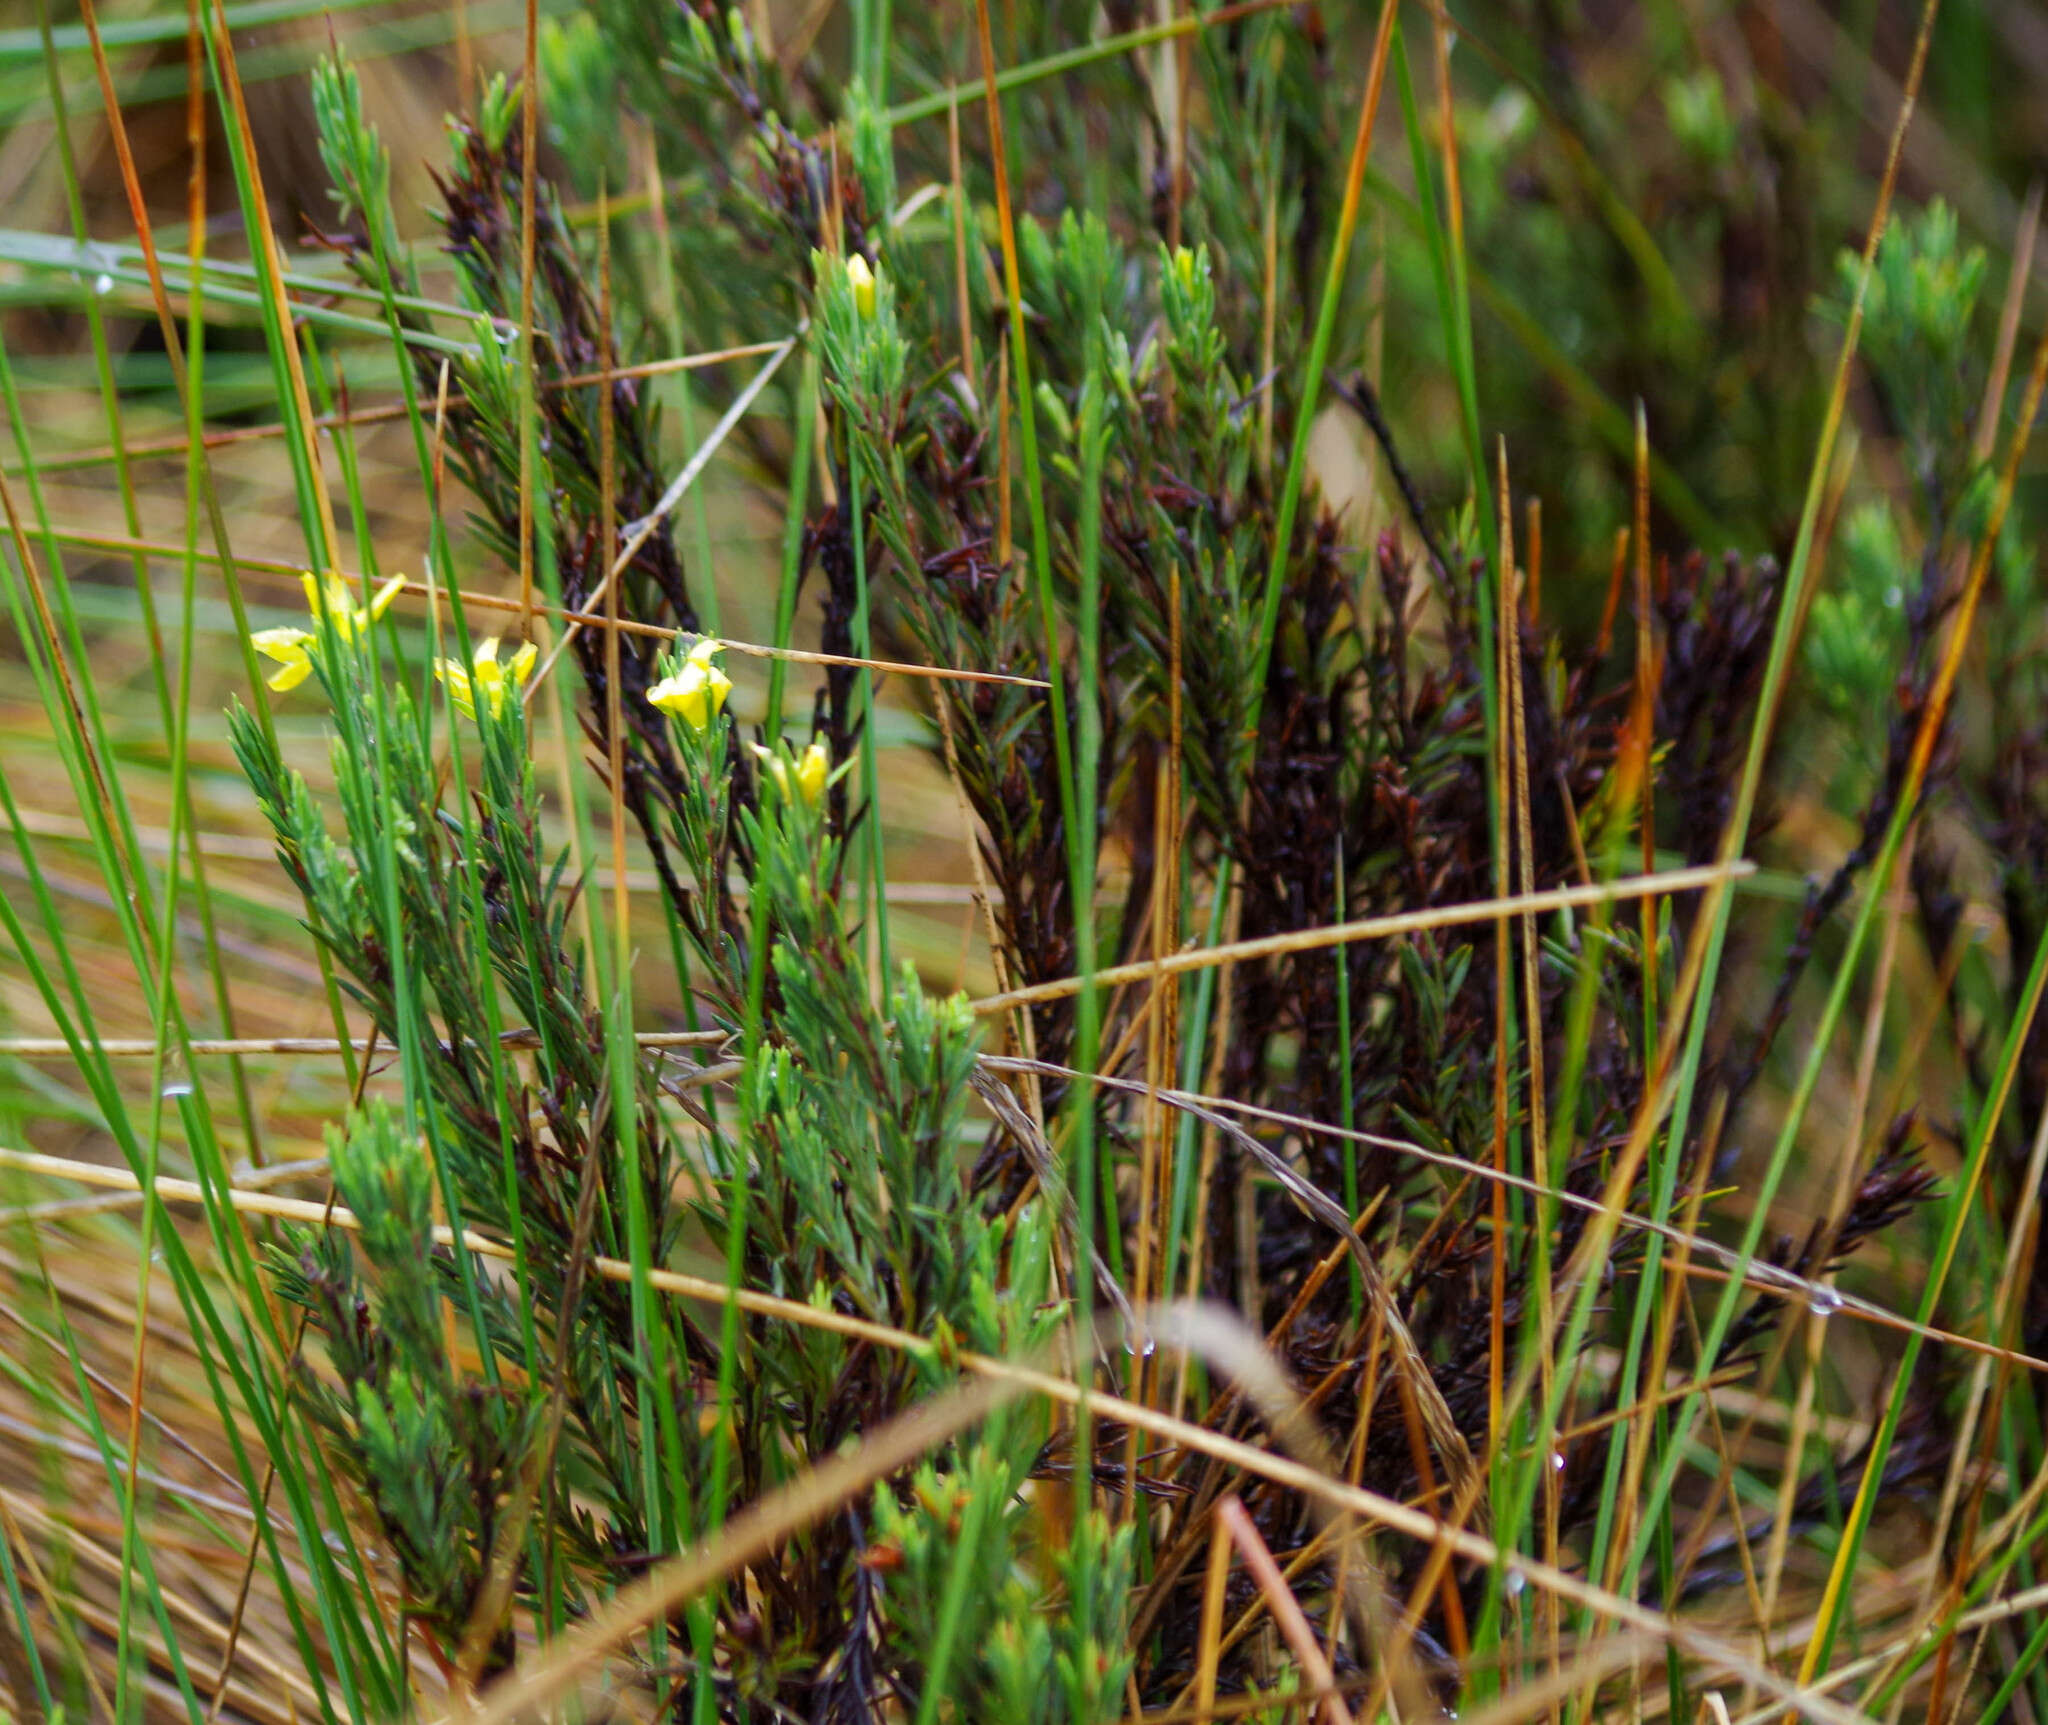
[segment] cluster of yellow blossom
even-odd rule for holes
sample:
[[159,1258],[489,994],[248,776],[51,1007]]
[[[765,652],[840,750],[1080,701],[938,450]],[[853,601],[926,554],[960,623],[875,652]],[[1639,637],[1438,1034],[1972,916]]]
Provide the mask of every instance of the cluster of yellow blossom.
[[[323,614],[339,638],[350,642],[383,615],[407,583],[403,575],[394,576],[381,585],[366,606],[356,607],[348,584],[337,572],[329,571],[323,583],[308,571],[301,576],[309,610],[317,621]],[[313,672],[310,650],[319,637],[312,629],[283,627],[253,632],[249,638],[255,649],[281,666],[266,681],[275,692],[287,692],[304,682]]]
[[[454,658],[437,660],[435,670],[456,709],[473,720],[483,708],[495,719],[531,678],[537,658],[537,647],[529,641],[501,661],[499,637],[478,642],[467,667]],[[733,684],[716,660],[722,644],[708,637],[694,643],[678,669],[647,690],[647,701],[702,734],[723,712]],[[323,581],[308,572],[301,577],[314,619],[324,618],[343,641],[353,641],[385,614],[407,581],[396,575],[379,587],[366,606],[356,606],[346,580],[331,570]],[[813,740],[792,765],[780,753],[754,746],[763,768],[784,794],[814,808],[821,800],[831,775],[831,755],[822,740]],[[312,629],[285,627],[252,632],[250,644],[280,667],[267,679],[270,687],[281,694],[297,687],[314,672],[311,650],[320,638]],[[865,262],[857,256],[847,265],[863,315],[872,310],[873,284]]]
[[494,719],[502,715],[507,697],[521,689],[531,676],[538,653],[534,643],[523,643],[506,662],[499,662],[500,639],[493,637],[476,644],[470,667],[464,667],[458,660],[442,659],[436,664],[436,675],[447,687],[451,701],[463,715],[475,720],[480,700]]
[[[469,667],[453,659],[438,660],[435,669],[458,710],[474,720],[480,702],[494,718],[502,715],[507,696],[523,687],[532,674],[538,652],[532,642],[521,645],[504,663],[499,661],[500,641],[492,637],[476,645]],[[330,570],[323,580],[306,571],[301,577],[308,607],[316,622],[324,618],[339,639],[352,643],[385,614],[407,581],[401,574],[382,583],[366,605],[357,606],[346,579]],[[282,627],[252,632],[251,646],[280,666],[267,680],[270,688],[282,694],[305,682],[315,669],[311,654],[320,637],[314,629]]]
[[731,679],[713,662],[721,644],[708,638],[698,641],[689,652],[679,670],[647,689],[646,699],[662,711],[683,720],[695,731],[704,732],[721,712],[732,687]]
[[[661,711],[679,719],[700,735],[708,729],[723,711],[733,683],[715,661],[722,644],[707,637],[694,644],[677,670],[648,689],[646,699]],[[813,740],[792,766],[780,753],[753,744],[755,754],[783,794],[814,808],[820,802],[830,776],[830,753],[821,741]]]

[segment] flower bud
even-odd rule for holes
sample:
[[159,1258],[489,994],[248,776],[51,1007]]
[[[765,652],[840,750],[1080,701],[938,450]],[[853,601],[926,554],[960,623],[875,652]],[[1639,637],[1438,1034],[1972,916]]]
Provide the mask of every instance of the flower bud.
[[783,753],[754,745],[754,751],[766,776],[773,780],[784,797],[800,801],[805,807],[815,809],[821,803],[830,779],[831,761],[829,750],[822,739],[814,739],[796,759],[793,765]]
[[875,277],[865,257],[855,252],[847,261],[846,274],[851,287],[856,310],[863,319],[872,318],[876,307],[876,294]]

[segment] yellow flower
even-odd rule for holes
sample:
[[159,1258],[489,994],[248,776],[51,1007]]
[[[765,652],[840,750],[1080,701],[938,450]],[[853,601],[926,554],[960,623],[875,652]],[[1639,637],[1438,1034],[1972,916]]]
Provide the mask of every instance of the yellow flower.
[[856,310],[863,319],[874,316],[876,300],[875,278],[864,256],[856,252],[848,258],[846,272],[851,287]]
[[493,719],[502,716],[508,696],[522,688],[530,677],[538,654],[534,643],[523,643],[503,665],[498,658],[499,638],[488,638],[475,647],[470,668],[451,658],[438,661],[435,674],[447,685],[452,703],[467,717],[475,719],[479,695]]
[[783,755],[755,745],[755,751],[765,771],[785,797],[793,797],[808,808],[817,808],[823,797],[831,775],[831,756],[823,739],[813,739],[795,762],[793,770]]
[[829,777],[831,765],[829,752],[822,739],[813,739],[797,762],[795,776],[799,790],[806,804],[815,808],[823,797]]
[[280,668],[267,678],[268,687],[277,692],[287,692],[305,681],[314,671],[309,649],[315,638],[308,630],[285,627],[252,632],[249,642],[258,652],[277,662]]
[[713,660],[721,648],[718,642],[708,638],[699,640],[690,650],[679,670],[648,689],[645,699],[666,713],[683,719],[694,731],[706,731],[723,708],[732,687],[731,680]]
[[310,572],[302,572],[301,579],[309,609],[316,619],[326,615],[341,640],[352,640],[386,612],[406,583],[403,575],[394,576],[381,585],[365,607],[353,606],[353,593],[349,585],[337,572],[329,571],[323,583]]

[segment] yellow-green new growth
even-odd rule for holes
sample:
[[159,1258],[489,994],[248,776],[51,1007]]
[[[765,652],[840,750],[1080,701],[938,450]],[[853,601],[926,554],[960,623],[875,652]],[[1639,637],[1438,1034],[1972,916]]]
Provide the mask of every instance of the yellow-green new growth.
[[732,687],[731,680],[714,661],[721,648],[717,641],[707,638],[698,641],[690,650],[679,670],[649,688],[645,698],[663,712],[680,718],[695,731],[704,732],[721,712]]
[[499,662],[500,639],[493,637],[480,642],[474,649],[471,666],[465,668],[459,660],[443,659],[436,663],[436,676],[447,686],[452,703],[467,717],[476,719],[479,696],[493,719],[502,716],[507,696],[523,688],[530,677],[537,657],[537,647],[530,642],[521,645],[506,662]]
[[874,275],[864,256],[856,252],[847,259],[846,272],[851,289],[856,310],[864,320],[874,315],[876,304],[876,288]]

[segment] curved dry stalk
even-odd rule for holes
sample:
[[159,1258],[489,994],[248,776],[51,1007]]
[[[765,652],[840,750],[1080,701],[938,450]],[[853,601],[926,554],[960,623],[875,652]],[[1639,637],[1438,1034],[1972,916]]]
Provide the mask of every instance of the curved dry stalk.
[[1023,1393],[1022,1383],[987,1379],[951,1390],[906,1412],[864,1438],[855,1450],[828,1460],[729,1519],[715,1538],[664,1564],[616,1596],[576,1630],[548,1644],[537,1657],[491,1690],[480,1706],[456,1714],[467,1725],[507,1725],[567,1693],[578,1679],[648,1624],[663,1618],[728,1574],[824,1519],[843,1503]]
[[[1416,1400],[1420,1417],[1455,1489],[1477,1494],[1482,1483],[1469,1444],[1445,1400],[1370,1249],[1356,1231],[1347,1212],[1284,1159],[1229,1118],[1197,1102],[1175,1098],[1173,1104],[1224,1136],[1258,1163],[1302,1209],[1331,1228],[1348,1247],[1362,1277],[1367,1304],[1388,1339],[1396,1368]],[[1233,1368],[1242,1362],[1233,1355]]]
[[978,1064],[970,1075],[970,1085],[1021,1149],[1041,1190],[1057,1213],[1062,1228],[1074,1241],[1076,1251],[1085,1248],[1091,1260],[1097,1285],[1119,1316],[1127,1345],[1143,1351],[1145,1333],[1128,1296],[1093,1241],[1080,1239],[1078,1210],[1050,1143],[1031,1115],[1008,1090]]
[[[1591,1214],[1613,1214],[1618,1230],[1656,1235],[1714,1263],[1688,1263],[1687,1274],[1711,1280],[1724,1280],[1741,1255],[1715,1240],[1688,1234],[1684,1229],[1526,1176],[1500,1173],[1490,1165],[1395,1137],[1337,1125],[1261,1105],[1149,1085],[1140,1080],[1090,1073],[1048,1062],[1030,1062],[1009,1056],[983,1055],[982,1064],[998,1070],[1035,1070],[1046,1076],[1090,1082],[1129,1093],[1153,1096],[1168,1107],[1217,1110],[1307,1134],[1318,1134],[1393,1152],[1472,1178],[1484,1179]],[[2048,1374],[2048,1360],[1918,1320],[1861,1296],[1843,1293],[1822,1282],[1755,1258],[1742,1271],[1744,1286],[1772,1298],[1809,1303],[1825,1299],[1836,1317],[1852,1316],[1872,1324],[2034,1372]],[[1704,1388],[1714,1379],[1692,1379],[1684,1393]]]
[[[1106,987],[1184,973],[1247,960],[1313,950],[1443,928],[1472,925],[1632,899],[1721,886],[1756,873],[1756,864],[1734,857],[1725,862],[1620,879],[1608,884],[1561,888],[1362,919],[1311,929],[1187,950],[1098,969],[1088,979],[1093,985]],[[988,1013],[1078,994],[1085,984],[1082,978],[1069,976],[973,1001],[976,1012]]]

